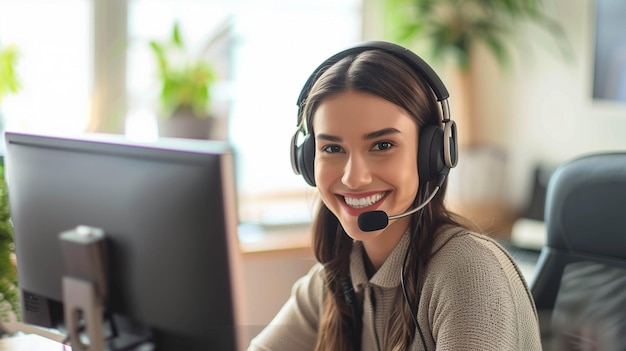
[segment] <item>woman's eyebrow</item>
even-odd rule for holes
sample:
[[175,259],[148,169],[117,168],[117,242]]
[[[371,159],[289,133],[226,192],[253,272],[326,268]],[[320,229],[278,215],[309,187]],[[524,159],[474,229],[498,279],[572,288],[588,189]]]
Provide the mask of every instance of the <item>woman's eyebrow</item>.
[[401,133],[398,129],[394,128],[387,128],[365,134],[363,137],[363,139],[367,140],[371,139],[375,139],[386,135],[393,134]]
[[[374,139],[387,135],[391,134],[395,134],[402,133],[398,129],[394,128],[387,128],[368,133],[363,136],[363,139],[367,140]],[[318,133],[320,134],[316,134],[316,139],[337,142],[341,142],[343,138],[323,133]]]
[[322,133],[318,134],[315,135],[316,139],[319,139],[328,141],[339,142],[343,140],[340,137]]

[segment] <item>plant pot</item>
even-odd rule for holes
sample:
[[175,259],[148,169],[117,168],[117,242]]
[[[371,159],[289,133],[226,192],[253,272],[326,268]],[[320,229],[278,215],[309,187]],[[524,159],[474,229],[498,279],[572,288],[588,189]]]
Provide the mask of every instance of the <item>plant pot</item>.
[[214,118],[208,117],[199,118],[191,114],[177,113],[168,118],[161,118],[158,123],[160,137],[182,138],[199,139],[211,139],[214,122]]

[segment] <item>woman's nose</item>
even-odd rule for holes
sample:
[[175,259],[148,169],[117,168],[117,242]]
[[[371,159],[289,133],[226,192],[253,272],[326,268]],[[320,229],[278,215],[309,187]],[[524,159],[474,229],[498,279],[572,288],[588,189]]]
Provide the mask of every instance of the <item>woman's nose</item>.
[[347,160],[344,169],[344,173],[342,179],[343,183],[350,188],[356,189],[364,185],[371,183],[372,177],[370,167],[366,159],[358,155],[352,154]]

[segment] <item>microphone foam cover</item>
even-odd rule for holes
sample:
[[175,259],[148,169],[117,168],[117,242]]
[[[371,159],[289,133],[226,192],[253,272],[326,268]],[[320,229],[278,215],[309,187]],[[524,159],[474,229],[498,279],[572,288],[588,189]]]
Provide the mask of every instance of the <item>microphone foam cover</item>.
[[359,215],[358,220],[358,225],[361,230],[367,232],[380,230],[385,228],[388,224],[389,219],[387,214],[383,211],[378,210],[378,211],[365,212]]

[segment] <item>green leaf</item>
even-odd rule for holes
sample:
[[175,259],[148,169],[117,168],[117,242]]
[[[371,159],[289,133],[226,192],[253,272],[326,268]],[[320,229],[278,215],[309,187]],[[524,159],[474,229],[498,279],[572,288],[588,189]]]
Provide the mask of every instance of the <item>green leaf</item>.
[[17,48],[14,46],[9,46],[4,49],[0,48],[0,103],[5,95],[17,93],[21,87],[15,68],[17,64],[19,54]]
[[172,32],[172,41],[177,47],[182,48],[184,47],[183,41],[180,32],[180,26],[178,22],[176,22],[173,27]]
[[509,55],[506,47],[503,41],[496,35],[485,36],[485,42],[488,47],[494,55],[499,63],[507,67],[509,63]]
[[504,45],[522,39],[516,35],[517,28],[532,23],[555,39],[566,59],[572,51],[564,31],[557,18],[551,17],[543,8],[543,0],[386,0],[385,13],[385,33],[389,34],[388,39],[405,45],[424,40],[430,43],[435,57],[440,60],[449,55],[461,66],[468,64],[471,51],[474,45],[485,45],[499,62],[506,65],[510,51],[520,45]]

